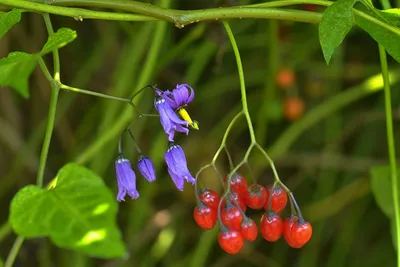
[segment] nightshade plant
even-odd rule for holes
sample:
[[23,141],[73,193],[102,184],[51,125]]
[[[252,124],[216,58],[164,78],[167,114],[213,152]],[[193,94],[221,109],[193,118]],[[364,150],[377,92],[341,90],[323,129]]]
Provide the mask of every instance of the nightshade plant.
[[[1,7],[5,12],[0,13],[0,38],[4,36],[12,26],[20,21],[23,11],[42,14],[49,37],[41,50],[31,54],[15,51],[0,60],[0,86],[12,86],[22,97],[29,97],[29,78],[37,63],[52,89],[47,122],[35,185],[26,186],[17,192],[10,205],[9,227],[1,228],[12,230],[18,235],[6,259],[5,267],[12,267],[25,238],[49,237],[56,246],[74,250],[92,256],[105,259],[126,257],[131,247],[124,244],[121,233],[116,225],[117,201],[127,200],[127,195],[134,199],[140,198],[136,183],[137,177],[128,158],[122,154],[121,141],[116,157],[115,164],[118,193],[113,194],[98,175],[79,164],[101,152],[104,145],[117,139],[134,117],[133,109],[125,109],[110,131],[98,140],[73,163],[66,164],[49,184],[44,185],[44,176],[54,127],[60,91],[74,92],[122,102],[138,109],[134,101],[142,90],[136,90],[131,98],[117,97],[64,84],[61,78],[59,50],[77,38],[77,33],[68,27],[54,31],[50,16],[67,16],[79,21],[90,19],[122,21],[161,21],[173,23],[178,29],[190,24],[220,20],[230,41],[236,60],[240,85],[241,109],[230,121],[220,144],[210,163],[200,168],[194,178],[190,172],[183,149],[176,141],[176,131],[188,135],[190,129],[199,129],[198,123],[191,118],[185,108],[194,100],[195,91],[187,84],[178,84],[175,89],[166,91],[150,86],[155,90],[154,107],[158,112],[161,125],[165,133],[168,146],[164,156],[168,172],[179,191],[183,190],[185,181],[194,184],[197,205],[193,214],[198,225],[208,230],[214,227],[218,220],[220,232],[218,238],[220,246],[230,254],[240,253],[245,239],[253,242],[258,235],[253,220],[246,216],[245,205],[255,208],[264,207],[266,211],[263,215],[260,223],[262,236],[268,241],[275,242],[283,235],[287,243],[294,248],[301,248],[311,239],[311,224],[305,220],[292,192],[282,181],[271,157],[288,148],[303,131],[328,114],[364,96],[380,89],[384,88],[389,166],[372,169],[372,190],[380,206],[394,226],[394,240],[400,248],[400,201],[396,162],[393,128],[390,85],[400,80],[399,72],[389,72],[386,53],[400,63],[400,18],[398,9],[392,9],[388,0],[380,0],[384,10],[378,10],[369,0],[339,0],[335,2],[320,0],[309,0],[275,1],[248,5],[187,11],[170,9],[171,1],[162,0],[153,5],[136,1],[114,0],[55,0],[51,1],[31,0],[1,0]],[[263,142],[258,141],[249,111],[245,79],[240,52],[228,20],[241,18],[275,19],[319,24],[319,39],[325,61],[328,65],[334,53],[354,25],[360,27],[378,43],[382,75],[366,81],[374,83],[371,90],[355,90],[326,102],[284,133],[266,153]],[[223,149],[231,159],[227,146],[227,139],[237,121],[245,117],[250,143],[241,161],[236,165],[231,164],[227,179],[223,181],[216,163]],[[265,188],[254,181],[250,189],[235,191],[232,184],[239,176],[245,181],[239,172],[242,167],[249,166],[249,157],[253,150],[259,151],[271,169],[274,181],[270,186]],[[136,88],[153,82],[150,74],[160,52],[167,23],[158,23],[155,27],[154,40]],[[225,189],[221,197],[212,189],[198,188],[200,174],[208,168],[212,168],[220,179]],[[138,149],[139,158],[136,167],[146,180],[155,183],[156,177],[154,163]],[[387,211],[381,201],[383,192],[376,189],[383,172],[391,176],[392,209]],[[323,13],[282,8],[304,3],[327,7]],[[279,214],[285,207],[288,199],[290,204],[291,213],[284,221]],[[43,56],[53,54],[53,71],[48,69]],[[400,253],[397,253],[397,263],[400,267]],[[211,192],[210,197],[206,199],[204,192]],[[139,117],[147,116],[140,113]]]

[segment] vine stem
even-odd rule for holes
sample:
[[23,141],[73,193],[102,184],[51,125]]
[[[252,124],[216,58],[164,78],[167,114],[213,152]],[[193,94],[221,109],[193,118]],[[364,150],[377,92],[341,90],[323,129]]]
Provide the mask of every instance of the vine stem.
[[[60,81],[60,62],[58,50],[53,50],[53,60],[54,72],[54,76],[53,76],[55,81],[58,82]],[[44,13],[43,16],[46,27],[49,37],[54,34],[54,30],[51,22],[50,17],[48,13]]]
[[60,88],[66,90],[83,94],[90,95],[103,98],[120,101],[123,102],[130,103],[132,102],[131,99],[126,98],[122,98],[109,95],[96,92],[78,88],[72,87],[67,85],[61,84]]
[[233,49],[236,60],[238,71],[240,84],[240,88],[242,100],[242,108],[243,114],[244,114],[248,125],[251,142],[252,144],[256,144],[256,140],[254,130],[251,119],[248,109],[247,98],[243,68],[240,53],[235,39],[232,31],[227,21],[222,21],[223,24],[230,41]]
[[[40,157],[39,164],[36,181],[36,186],[43,187],[44,174],[52,135],[54,127],[56,114],[56,110],[60,88],[60,66],[58,50],[57,49],[53,51],[54,73],[53,79],[49,71],[41,57],[36,57],[40,67],[46,78],[49,81],[51,89],[51,96],[50,100],[47,124],[43,143]],[[15,241],[13,246],[8,256],[4,267],[12,267],[15,260],[24,241],[24,237],[18,236]],[[43,16],[49,36],[53,34],[54,32],[49,15],[50,14],[43,14]]]
[[224,134],[223,138],[221,142],[221,144],[214,156],[211,162],[211,164],[214,164],[216,161],[223,148],[225,147],[227,138],[231,129],[235,123],[243,114],[243,110],[241,110],[231,121],[228,126]]
[[4,267],[12,267],[13,264],[23,243],[24,242],[24,238],[20,236],[18,236],[15,241],[11,250],[5,263]]
[[[235,56],[237,64],[238,71],[240,83],[240,88],[242,100],[242,111],[246,119],[248,125],[251,142],[248,152],[255,146],[257,147],[267,160],[273,171],[274,176],[275,180],[283,187],[285,191],[289,193],[291,192],[281,181],[275,167],[273,160],[269,156],[267,152],[257,143],[254,130],[252,123],[251,117],[248,110],[247,97],[246,92],[245,81],[242,63],[239,50],[232,31],[227,21],[222,21],[224,26],[227,34],[230,40]],[[230,183],[232,176],[230,176],[228,180],[228,186]],[[245,162],[247,162],[247,157],[244,158]],[[229,192],[229,185],[228,190]]]
[[385,106],[386,119],[387,135],[387,139],[389,159],[390,164],[391,176],[393,199],[396,230],[397,244],[397,265],[400,266],[400,200],[398,182],[396,161],[395,148],[395,143],[393,131],[392,107],[391,102],[391,97],[390,84],[388,72],[388,66],[387,61],[386,52],[383,46],[378,45],[381,64],[382,74],[384,84]]

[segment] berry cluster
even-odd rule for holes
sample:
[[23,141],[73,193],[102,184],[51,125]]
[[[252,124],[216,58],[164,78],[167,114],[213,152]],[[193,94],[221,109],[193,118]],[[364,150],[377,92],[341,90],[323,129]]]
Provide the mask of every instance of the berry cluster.
[[[301,212],[294,198],[292,193],[288,193],[277,183],[265,187],[259,184],[255,184],[249,185],[244,177],[239,174],[234,174],[231,179],[226,192],[222,198],[216,191],[206,188],[201,188],[199,193],[196,189],[197,205],[193,213],[196,223],[202,228],[206,230],[212,229],[219,220],[221,230],[218,236],[218,241],[222,249],[230,254],[236,254],[240,252],[244,244],[244,240],[251,241],[257,240],[258,232],[258,227],[254,220],[245,215],[247,208],[258,210],[264,208],[265,212],[262,216],[259,227],[262,237],[270,242],[274,242],[280,239],[282,235],[288,244],[294,248],[301,248],[310,240],[312,233],[312,229],[311,224],[303,219]],[[291,206],[291,215],[283,221],[280,215],[287,205],[289,199]],[[225,177],[225,183],[227,183],[227,177]]]

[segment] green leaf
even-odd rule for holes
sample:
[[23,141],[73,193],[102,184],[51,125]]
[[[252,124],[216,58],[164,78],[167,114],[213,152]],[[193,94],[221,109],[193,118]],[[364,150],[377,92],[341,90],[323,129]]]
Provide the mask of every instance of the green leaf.
[[0,257],[0,267],[3,267],[4,265],[4,263],[2,259]]
[[12,10],[6,13],[2,12],[0,12],[0,40],[4,35],[4,34],[8,32],[11,27],[20,21],[21,17],[21,13],[19,9],[12,9]]
[[367,19],[365,15],[356,15],[356,21],[357,25],[365,31],[376,41],[383,46],[390,55],[396,60],[400,63],[400,29],[396,27],[389,24],[385,21],[375,15],[371,16]]
[[125,248],[121,239],[121,235],[116,223],[117,203],[112,193],[98,176],[89,170],[77,164],[67,164],[60,171],[48,190],[32,185],[24,187],[16,194],[11,203],[9,220],[15,232],[23,237],[30,238],[42,236],[48,236],[59,247],[73,249],[89,255],[101,258],[108,258],[123,257],[125,253]]
[[319,26],[319,37],[321,46],[326,63],[329,64],[331,58],[334,53],[335,48],[337,48],[343,41],[345,37],[352,27],[354,17],[352,9],[354,4],[355,4],[356,0],[339,0],[330,6],[324,11],[321,22]]
[[73,30],[68,28],[60,28],[58,31],[50,36],[49,37],[41,52],[38,54],[41,56],[50,52],[55,49],[61,48],[62,47],[73,41],[77,36],[76,31]]
[[374,167],[370,169],[370,173],[371,177],[370,176],[371,189],[377,203],[380,208],[385,215],[389,218],[393,218],[394,212],[393,198],[391,182],[390,171],[390,167],[387,165],[381,166]]
[[377,12],[388,22],[394,26],[399,27],[400,27],[400,9],[398,8],[394,8],[396,9],[389,9],[381,11],[376,9]]
[[0,86],[11,86],[24,97],[27,98],[29,97],[28,83],[29,77],[34,69],[36,65],[35,57],[33,55],[21,52],[11,52],[8,57],[0,59]]

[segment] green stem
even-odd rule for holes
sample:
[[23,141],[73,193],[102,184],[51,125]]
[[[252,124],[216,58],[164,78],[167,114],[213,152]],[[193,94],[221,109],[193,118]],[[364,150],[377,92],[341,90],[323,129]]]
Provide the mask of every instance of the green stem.
[[227,34],[230,40],[234,53],[236,59],[239,77],[240,84],[240,88],[242,100],[242,109],[247,121],[251,141],[252,145],[256,143],[256,140],[254,130],[251,119],[248,109],[247,99],[244,74],[242,63],[239,50],[235,39],[232,31],[228,23],[229,22],[224,21],[222,22],[225,28]]
[[64,16],[71,17],[77,20],[90,19],[110,20],[121,21],[150,21],[157,20],[157,18],[150,17],[141,15],[130,14],[126,13],[117,13],[100,11],[96,11],[79,8],[62,7],[58,6],[54,6],[47,4],[38,3],[26,1],[16,0],[2,0],[1,4],[12,7],[20,8],[25,9],[30,11],[47,13]]
[[49,148],[55,121],[56,109],[58,99],[59,89],[59,85],[55,82],[54,81],[51,85],[51,89],[52,89],[49,109],[47,125],[43,144],[42,149],[37,176],[37,185],[41,187],[43,186],[43,182],[44,174],[45,169],[48,155],[48,152]]
[[53,78],[48,69],[43,59],[43,58],[38,56],[36,59],[41,69],[47,80],[51,83],[53,82]]
[[[145,21],[157,19],[172,22],[178,27],[182,28],[186,25],[203,21],[209,21],[221,19],[238,18],[255,18],[285,20],[311,23],[315,24],[320,22],[323,14],[319,13],[297,10],[274,9],[269,7],[276,7],[289,6],[301,3],[313,4],[325,6],[330,6],[333,2],[329,1],[316,0],[302,1],[278,1],[260,4],[258,8],[252,5],[198,10],[190,10],[186,11],[161,8],[157,6],[134,1],[116,0],[71,0],[51,1],[51,4],[58,3],[74,6],[87,6],[104,7],[117,10],[122,10],[130,12],[137,12],[146,16],[96,11],[78,8],[56,6],[34,2],[17,0],[2,0],[2,4],[11,7],[21,8],[32,11],[56,14],[75,18],[76,20],[91,19],[117,20],[134,21]],[[361,16],[373,23],[382,27],[396,34],[400,34],[400,30],[388,24],[384,23],[365,13],[355,9],[353,13],[357,16]]]
[[0,227],[0,242],[7,236],[12,232],[12,230],[11,226],[8,221],[1,226]]
[[[43,185],[44,173],[46,165],[52,134],[54,127],[58,97],[59,92],[60,88],[59,79],[59,61],[58,50],[53,50],[54,69],[55,73],[54,75],[54,79],[52,79],[49,71],[42,58],[37,56],[37,60],[47,80],[49,80],[51,88],[51,96],[49,108],[48,119],[43,143],[40,158],[36,181],[37,186],[42,187]],[[18,236],[14,243],[6,262],[5,267],[11,267],[13,264],[18,253],[20,248],[24,241],[24,237]],[[49,35],[49,36],[54,33],[49,16],[44,14],[44,18]]]
[[109,95],[96,92],[78,88],[72,87],[67,85],[61,84],[60,88],[66,90],[83,94],[95,96],[108,99],[115,100],[128,103],[131,103],[131,99],[112,96]]
[[[54,80],[57,82],[61,81],[60,80],[60,65],[59,54],[57,49],[54,49],[52,55],[53,53],[53,57],[54,75]],[[51,22],[50,17],[48,13],[44,13],[43,16],[48,33],[49,37],[54,34],[54,30]]]
[[243,116],[243,111],[240,111],[231,121],[228,126],[224,134],[223,138],[221,142],[221,144],[214,156],[211,162],[211,164],[214,164],[216,161],[223,148],[225,147],[227,138],[231,129],[235,123],[240,117],[242,114]]
[[[98,8],[107,8],[129,12],[138,13],[145,16],[135,15],[130,19],[133,21],[143,21],[151,19],[156,19],[168,21],[181,28],[186,25],[203,21],[207,21],[232,18],[261,18],[270,19],[287,20],[311,23],[320,23],[323,14],[297,10],[288,10],[265,8],[260,8],[243,6],[224,8],[217,8],[198,10],[190,10],[186,11],[162,8],[158,6],[135,1],[115,0],[59,0],[53,1],[49,4],[46,4],[28,1],[14,0],[2,0],[2,4],[13,7],[17,7],[33,11],[49,13],[72,17],[79,20],[84,19],[130,20],[129,14],[116,14],[109,12],[94,11],[81,8],[76,8],[57,6],[55,5],[78,6],[90,6]],[[311,0],[307,3],[315,3]],[[314,1],[319,3],[321,1]]]
[[397,261],[399,267],[400,265],[400,200],[398,182],[395,149],[395,145],[393,129],[392,109],[391,100],[390,82],[389,80],[388,67],[386,55],[386,52],[383,46],[379,45],[379,52],[381,64],[383,81],[384,83],[385,107],[386,120],[387,132],[387,139],[389,159],[390,165],[393,197],[395,221],[396,228],[397,244]]
[[24,238],[20,236],[18,236],[15,241],[11,250],[5,263],[4,267],[12,267],[13,264],[24,241]]

